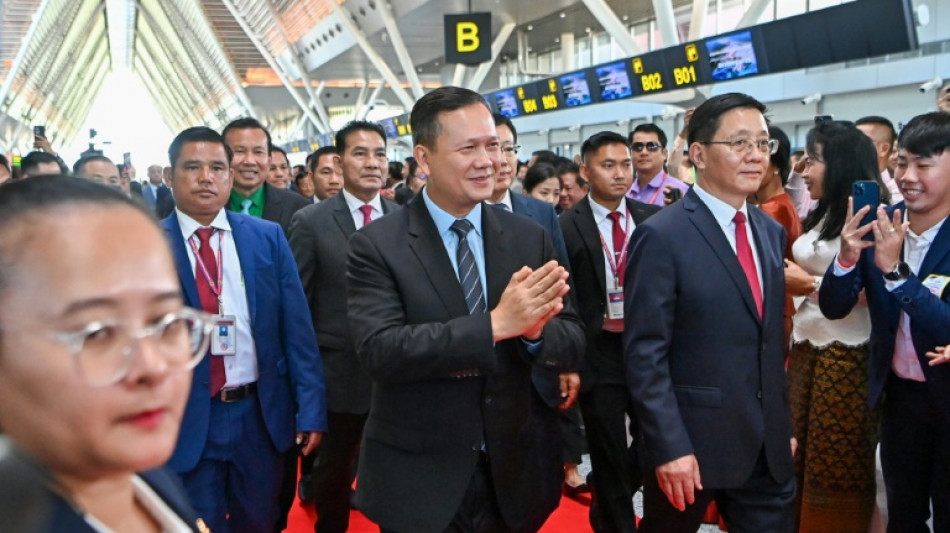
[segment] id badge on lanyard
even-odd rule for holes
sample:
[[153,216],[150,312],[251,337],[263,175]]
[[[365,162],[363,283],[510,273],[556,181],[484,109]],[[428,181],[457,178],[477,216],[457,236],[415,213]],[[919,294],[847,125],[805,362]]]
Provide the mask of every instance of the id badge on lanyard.
[[630,225],[630,213],[626,212],[626,238],[619,254],[619,260],[615,260],[612,250],[608,247],[602,233],[600,237],[603,249],[613,276],[613,285],[608,287],[607,292],[608,297],[606,318],[611,319],[624,319],[624,298],[623,283],[624,269],[626,265],[627,250],[630,239],[631,228]]
[[212,292],[217,298],[219,308],[218,314],[214,316],[214,324],[210,349],[212,356],[236,355],[236,316],[224,314],[222,289],[223,287],[222,248],[223,234],[219,232],[219,240],[216,260],[217,266],[217,281],[211,280],[211,275],[200,255],[198,249],[193,240],[189,239],[195,259],[201,273],[205,278]]

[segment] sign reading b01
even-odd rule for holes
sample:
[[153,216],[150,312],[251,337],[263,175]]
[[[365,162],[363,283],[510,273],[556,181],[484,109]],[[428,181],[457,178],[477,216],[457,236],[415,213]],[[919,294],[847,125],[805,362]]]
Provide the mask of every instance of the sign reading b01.
[[491,13],[465,13],[467,14],[444,15],[445,63],[479,64],[491,60]]

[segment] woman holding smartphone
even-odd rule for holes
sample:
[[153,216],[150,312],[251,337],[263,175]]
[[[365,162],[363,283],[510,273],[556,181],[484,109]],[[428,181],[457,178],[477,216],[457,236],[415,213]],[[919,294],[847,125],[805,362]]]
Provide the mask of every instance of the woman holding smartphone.
[[788,371],[791,405],[798,448],[796,459],[800,532],[867,533],[875,502],[875,457],[877,416],[866,405],[869,353],[870,319],[866,304],[861,301],[845,319],[832,321],[824,318],[818,307],[817,293],[822,277],[837,256],[842,228],[848,215],[849,198],[856,181],[876,181],[878,174],[875,150],[872,141],[850,122],[822,121],[807,134],[807,161],[803,175],[811,197],[818,200],[817,208],[804,220],[804,234],[791,246],[795,262],[789,261],[786,270],[786,285],[788,294],[805,297],[794,316]]

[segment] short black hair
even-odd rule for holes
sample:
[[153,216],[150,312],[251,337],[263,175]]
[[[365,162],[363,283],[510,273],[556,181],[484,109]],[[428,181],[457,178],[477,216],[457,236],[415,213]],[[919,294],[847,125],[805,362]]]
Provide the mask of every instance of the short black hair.
[[316,168],[319,163],[320,158],[327,154],[338,155],[338,150],[333,146],[324,146],[307,156],[306,160],[307,166],[311,172],[316,172]]
[[54,163],[60,166],[61,172],[66,172],[66,169],[63,169],[58,159],[54,156],[48,153],[41,151],[32,151],[21,159],[21,176],[34,176],[40,164],[47,163]]
[[493,113],[492,115],[496,128],[500,126],[507,126],[512,133],[514,142],[517,143],[517,131],[510,118],[506,116],[499,113]]
[[546,163],[551,165],[555,167],[558,163],[559,156],[550,150],[537,150],[532,153],[532,155],[535,159],[535,164],[542,163]]
[[740,93],[729,93],[715,96],[706,101],[695,109],[688,126],[688,145],[697,142],[710,142],[720,126],[722,116],[733,109],[746,108],[756,109],[764,115],[767,110],[766,106],[751,96]]
[[398,182],[403,180],[402,174],[403,166],[402,162],[394,161],[390,161],[388,165],[388,172],[389,178],[394,180]]
[[453,111],[473,105],[483,105],[490,113],[490,108],[482,96],[477,92],[464,88],[452,86],[443,86],[435,89],[426,94],[415,103],[410,114],[410,123],[412,134],[413,144],[433,148],[441,131],[441,127],[438,118],[441,113]]
[[115,163],[112,160],[103,155],[90,155],[88,156],[82,157],[75,162],[72,168],[72,173],[79,176],[87,163],[98,161],[113,164]]
[[553,178],[557,178],[559,182],[563,185],[562,181],[554,166],[547,163],[537,163],[528,169],[523,181],[523,191],[528,194],[536,187],[548,179]]
[[346,139],[353,131],[369,131],[377,133],[382,139],[385,147],[387,139],[384,128],[378,123],[364,120],[355,120],[349,122],[341,129],[336,132],[335,139],[335,143],[338,154],[342,155],[346,149]]
[[929,157],[943,154],[950,144],[950,113],[942,112],[932,112],[915,116],[903,128],[899,137],[899,147],[904,150],[920,157]]
[[253,117],[243,117],[234,120],[224,127],[221,133],[221,138],[226,138],[228,132],[232,130],[255,129],[259,129],[265,132],[268,147],[272,146],[272,139],[269,131],[263,124]]
[[620,144],[624,146],[629,150],[629,146],[625,138],[617,132],[606,130],[597,133],[591,136],[582,143],[581,150],[581,157],[584,164],[587,164],[590,156],[604,146],[612,144]]
[[579,165],[570,160],[562,162],[556,167],[558,175],[562,175],[568,173],[574,173],[579,175],[580,173]]
[[[33,226],[26,220],[33,215],[45,218],[59,212],[68,205],[102,207],[125,206],[143,214],[147,218],[154,221],[154,216],[146,212],[144,208],[127,197],[116,188],[91,181],[61,174],[40,176],[31,179],[14,181],[4,184],[0,196],[0,289],[4,289],[9,282],[9,270],[20,253],[19,247],[26,237],[24,228]],[[11,231],[21,238],[10,239]]]
[[274,152],[278,152],[284,155],[285,159],[287,158],[287,152],[282,148],[276,145],[270,145],[269,148],[269,153],[271,156]]
[[202,126],[198,126],[185,129],[177,135],[168,148],[168,155],[171,168],[174,169],[181,152],[183,146],[188,143],[205,142],[222,145],[225,150],[229,166],[234,154],[225,141],[223,135],[210,128]]
[[415,158],[407,158],[408,168],[407,176],[407,180],[412,178],[416,173],[419,168],[419,165]]
[[656,134],[657,137],[662,149],[666,148],[668,139],[664,131],[658,126],[652,123],[644,123],[636,126],[628,135],[628,144],[632,144],[634,136],[637,132],[644,133],[649,133]]
[[307,173],[302,171],[297,173],[294,177],[294,182],[295,186],[299,187],[299,183],[301,179],[309,177]]
[[778,169],[783,186],[787,184],[790,172],[790,165],[791,147],[789,139],[783,130],[780,127],[769,125],[769,138],[778,141],[778,147],[775,153],[770,156],[770,163]]
[[856,126],[868,124],[869,125],[876,125],[884,127],[890,132],[890,145],[893,150],[895,142],[897,139],[897,132],[892,122],[888,119],[882,116],[874,115],[869,115],[861,118],[854,122]]

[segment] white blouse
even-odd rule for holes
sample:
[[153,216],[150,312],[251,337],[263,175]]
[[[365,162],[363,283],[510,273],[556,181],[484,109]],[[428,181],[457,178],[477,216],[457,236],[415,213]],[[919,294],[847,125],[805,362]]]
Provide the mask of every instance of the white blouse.
[[[160,525],[163,533],[189,533],[193,531],[165,502],[146,482],[136,475],[132,478],[135,498],[152,518]],[[114,533],[110,528],[90,514],[85,514],[84,519],[97,533]]]
[[[859,301],[847,316],[839,320],[830,320],[824,317],[819,308],[816,291],[804,298],[793,318],[792,342],[808,341],[812,346],[819,348],[826,347],[836,340],[847,346],[859,346],[868,342],[871,330],[870,316],[865,302]],[[831,240],[817,240],[822,223],[799,237],[793,244],[792,251],[795,262],[810,274],[820,280],[839,251],[840,241],[837,237]]]

